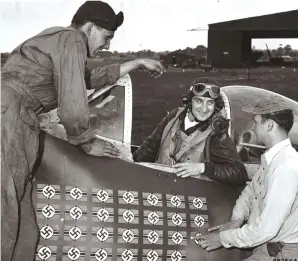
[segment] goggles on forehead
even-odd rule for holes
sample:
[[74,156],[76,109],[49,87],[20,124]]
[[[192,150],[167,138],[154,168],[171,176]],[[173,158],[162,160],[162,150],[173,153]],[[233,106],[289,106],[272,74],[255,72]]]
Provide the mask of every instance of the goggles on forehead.
[[195,95],[202,96],[206,93],[208,92],[211,98],[215,99],[219,97],[220,93],[220,89],[218,86],[211,84],[199,83],[195,83],[190,89],[193,93]]

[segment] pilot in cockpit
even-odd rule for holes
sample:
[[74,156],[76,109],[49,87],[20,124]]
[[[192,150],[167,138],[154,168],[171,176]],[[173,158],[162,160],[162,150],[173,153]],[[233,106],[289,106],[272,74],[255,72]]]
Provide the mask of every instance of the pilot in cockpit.
[[153,162],[172,166],[175,170],[176,175],[182,177],[194,177],[198,178],[204,176],[219,182],[231,185],[244,185],[248,178],[246,170],[242,161],[236,150],[236,147],[228,133],[229,125],[229,121],[222,116],[222,110],[224,106],[224,102],[218,86],[209,79],[206,80],[198,79],[193,82],[184,100],[185,107],[178,107],[171,112],[161,121],[153,132],[134,153],[133,156],[135,162]]

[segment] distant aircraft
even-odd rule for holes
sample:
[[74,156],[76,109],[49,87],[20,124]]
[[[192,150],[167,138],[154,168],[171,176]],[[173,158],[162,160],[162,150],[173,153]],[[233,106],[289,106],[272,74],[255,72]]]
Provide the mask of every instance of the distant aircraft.
[[266,43],[266,47],[269,58],[269,61],[270,65],[280,66],[285,65],[290,65],[294,64],[295,61],[291,58],[293,57],[287,56],[283,56],[273,57],[270,50],[269,49],[267,44]]
[[[42,155],[35,177],[33,194],[41,238],[36,253],[37,260],[81,260],[88,261],[121,260],[125,261],[138,260],[156,261],[161,260],[181,261],[179,260],[234,261],[243,260],[243,252],[235,249],[230,250],[222,249],[208,253],[189,238],[198,233],[207,233],[208,227],[226,222],[230,219],[231,211],[242,188],[231,187],[209,180],[191,178],[185,179],[177,178],[172,172],[171,167],[148,163],[135,163],[131,161],[132,93],[132,86],[129,74],[118,81],[115,86],[108,86],[96,93],[90,95],[90,110],[94,117],[98,117],[101,123],[98,129],[99,137],[112,141],[122,152],[122,159],[115,159],[89,156],[66,141],[65,131],[54,113],[42,116],[51,118],[52,123],[43,125]],[[250,177],[252,177],[260,165],[260,156],[264,151],[264,147],[256,142],[251,115],[245,113],[240,109],[246,105],[253,105],[259,100],[276,95],[284,99],[295,114],[295,124],[291,133],[291,140],[294,145],[298,145],[297,125],[298,103],[292,100],[272,92],[248,86],[229,86],[221,88],[225,104],[222,114],[231,121],[229,133],[241,154]]]

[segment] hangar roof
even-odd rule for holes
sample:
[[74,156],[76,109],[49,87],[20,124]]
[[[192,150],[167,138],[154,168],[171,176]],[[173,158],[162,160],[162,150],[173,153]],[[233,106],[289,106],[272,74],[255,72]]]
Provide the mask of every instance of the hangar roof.
[[297,10],[293,10],[285,12],[277,13],[266,15],[246,18],[217,23],[209,24],[209,29],[214,29],[218,28],[228,30],[286,30],[298,30],[298,8]]

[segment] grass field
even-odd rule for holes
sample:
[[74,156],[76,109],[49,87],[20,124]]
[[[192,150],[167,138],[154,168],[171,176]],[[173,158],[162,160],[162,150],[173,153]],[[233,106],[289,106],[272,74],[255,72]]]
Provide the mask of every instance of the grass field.
[[292,99],[298,102],[298,70],[291,68],[286,69],[276,68],[258,68],[251,70],[250,79],[245,69],[231,70],[224,70],[220,72],[212,72],[206,73],[199,71],[195,71],[191,69],[184,72],[180,69],[175,69],[167,71],[163,76],[157,79],[151,78],[147,72],[138,71],[131,73],[133,88],[133,116],[132,139],[132,144],[140,145],[145,138],[153,131],[161,119],[166,115],[166,111],[170,111],[176,107],[182,105],[182,97],[187,91],[192,81],[199,77],[203,77],[207,76],[217,81],[221,86],[236,85],[246,85],[263,88],[269,90],[279,93]]

